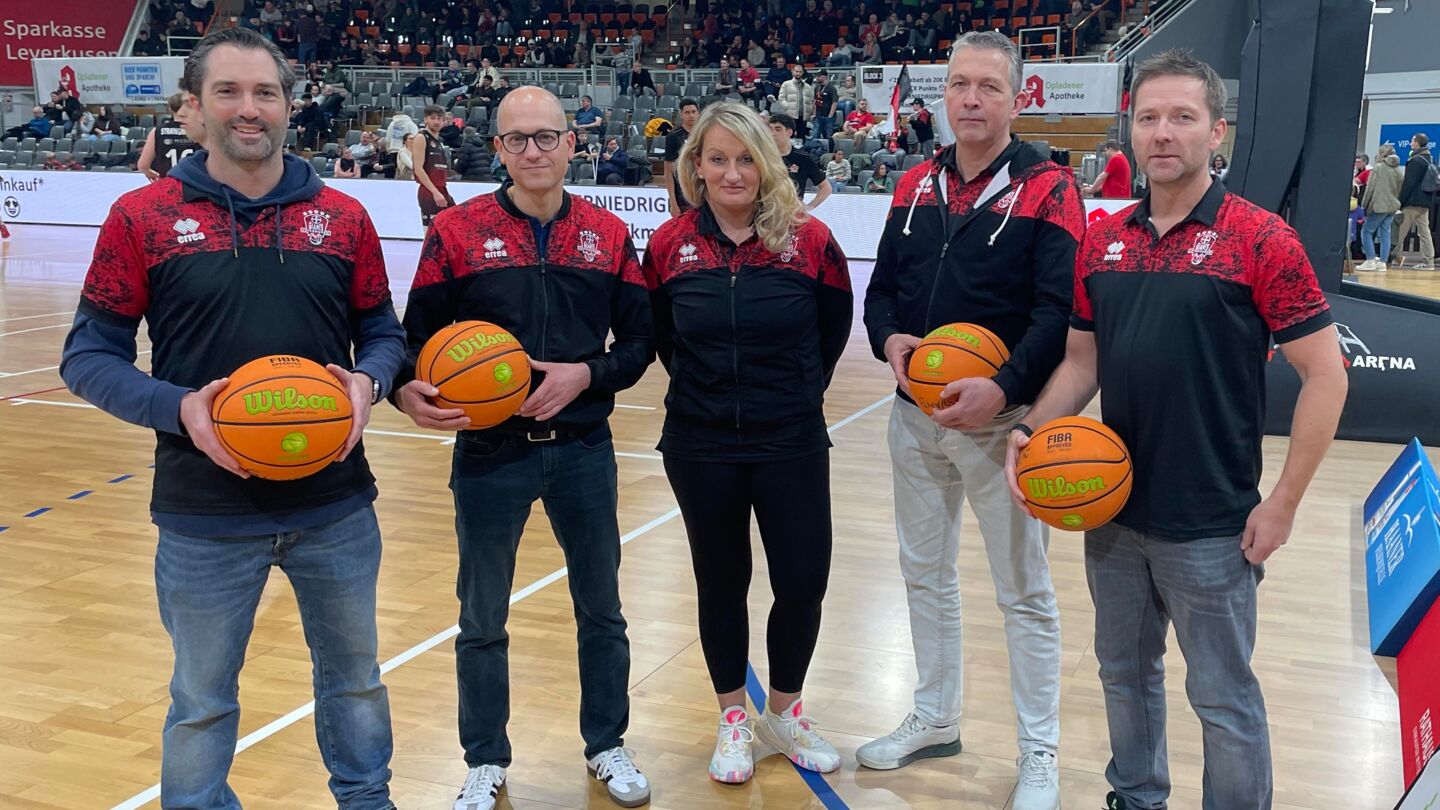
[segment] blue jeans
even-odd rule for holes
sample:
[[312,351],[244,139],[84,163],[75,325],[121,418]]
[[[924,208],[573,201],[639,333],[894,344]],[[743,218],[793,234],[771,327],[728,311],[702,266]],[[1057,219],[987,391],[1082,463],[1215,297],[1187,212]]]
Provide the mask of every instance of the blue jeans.
[[578,630],[581,732],[587,758],[622,744],[629,717],[628,683],[630,655],[619,595],[620,540],[617,519],[617,470],[609,426],[603,424],[585,436],[567,441],[532,443],[523,437],[501,438],[461,433],[455,447],[450,485],[455,500],[459,558],[457,594],[461,603],[456,655],[459,696],[459,734],[467,765],[511,765],[512,749],[506,730],[510,712],[507,620],[518,546],[535,500],[541,501],[566,561],[570,591]]
[[373,507],[368,506],[332,523],[286,534],[215,539],[189,536],[161,529],[154,565],[161,619],[174,644],[175,662],[170,688],[172,701],[163,730],[161,805],[168,810],[239,810],[241,803],[226,782],[236,746],[239,715],[238,679],[260,599],[273,566],[285,572],[294,590],[304,633],[312,656],[316,738],[337,805],[344,810],[390,809],[389,787],[392,740],[388,697],[377,666],[376,583],[382,543]]
[[299,42],[297,50],[297,62],[302,66],[316,59],[318,42]]
[[825,148],[828,150],[830,147],[828,140],[836,130],[836,119],[832,116],[824,116],[815,118],[815,128],[814,137],[823,140],[827,141]]
[[1172,620],[1187,667],[1186,690],[1192,708],[1202,722],[1204,759],[1203,810],[1261,810],[1272,806],[1273,780],[1267,718],[1261,688],[1250,666],[1255,641],[1258,585],[1263,578],[1263,566],[1252,566],[1243,556],[1238,535],[1179,542],[1142,534],[1112,523],[1087,533],[1085,540],[1086,574],[1095,608],[1096,650],[1104,692],[1112,755],[1105,777],[1131,810],[1164,809],[1170,792],[1166,740],[1166,704],[1163,661],[1168,626]]
[[[1390,255],[1391,243],[1392,224],[1395,218],[1395,213],[1383,214],[1367,211],[1362,228],[1362,246],[1367,260],[1378,258],[1383,261],[1387,261]],[[1380,235],[1380,251],[1377,256],[1375,238],[1378,231]]]

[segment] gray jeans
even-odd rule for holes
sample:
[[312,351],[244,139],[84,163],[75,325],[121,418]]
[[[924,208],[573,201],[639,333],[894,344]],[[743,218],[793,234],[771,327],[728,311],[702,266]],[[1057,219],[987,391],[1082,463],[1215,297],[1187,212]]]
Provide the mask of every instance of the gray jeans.
[[1203,810],[1263,810],[1271,807],[1273,784],[1267,718],[1261,688],[1250,666],[1256,633],[1258,584],[1263,578],[1263,566],[1252,566],[1243,556],[1238,535],[1179,542],[1142,534],[1113,523],[1087,533],[1084,545],[1087,579],[1096,611],[1095,649],[1100,665],[1112,753],[1105,777],[1131,810],[1162,810],[1170,793],[1166,740],[1166,702],[1163,665],[1168,625],[1172,620],[1187,667],[1186,693],[1203,726]]

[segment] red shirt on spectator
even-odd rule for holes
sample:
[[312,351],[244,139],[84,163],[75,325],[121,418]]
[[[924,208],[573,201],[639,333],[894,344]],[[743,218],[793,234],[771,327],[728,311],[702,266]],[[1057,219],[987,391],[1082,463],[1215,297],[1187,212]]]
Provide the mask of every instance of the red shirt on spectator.
[[1118,153],[1109,160],[1105,169],[1106,178],[1101,188],[1100,198],[1126,199],[1131,197],[1132,174],[1130,165],[1126,157],[1122,153]]
[[740,70],[738,74],[739,80],[742,85],[752,85],[757,83],[759,79],[759,73],[753,66]]
[[873,125],[875,120],[872,113],[865,111],[861,111],[857,109],[849,114],[846,119],[846,124],[854,128],[859,128]]

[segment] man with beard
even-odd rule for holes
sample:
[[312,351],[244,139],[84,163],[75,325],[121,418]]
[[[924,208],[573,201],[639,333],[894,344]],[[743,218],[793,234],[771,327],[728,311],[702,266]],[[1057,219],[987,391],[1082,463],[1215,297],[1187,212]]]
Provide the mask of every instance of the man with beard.
[[[366,212],[354,199],[324,186],[307,162],[282,152],[293,70],[278,48],[253,30],[219,29],[204,38],[186,61],[183,84],[213,148],[185,158],[163,179],[120,197],[103,225],[59,371],[71,391],[121,419],[157,431],[151,515],[159,530],[154,574],[161,618],[174,646],[171,704],[163,729],[161,805],[165,807],[236,808],[241,803],[227,783],[239,726],[237,682],[262,594],[274,566],[290,578],[313,663],[317,741],[337,806],[359,810],[388,810],[392,737],[387,693],[379,678],[375,613],[381,538],[372,503],[378,494],[360,440],[373,403],[386,393],[403,357],[404,339],[392,305],[379,239]],[[288,482],[252,478],[221,445],[210,417],[212,400],[228,385],[227,375],[252,359],[280,354],[321,362],[347,393],[354,414],[351,432],[335,463],[308,477]],[[153,344],[153,377],[135,368],[136,334],[143,318]]]

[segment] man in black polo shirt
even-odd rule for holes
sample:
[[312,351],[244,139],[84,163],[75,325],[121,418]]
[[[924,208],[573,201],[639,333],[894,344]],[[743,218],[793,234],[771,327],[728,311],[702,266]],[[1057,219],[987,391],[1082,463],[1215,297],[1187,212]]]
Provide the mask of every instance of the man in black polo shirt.
[[826,175],[816,159],[807,153],[794,149],[792,140],[796,126],[795,120],[786,113],[771,112],[769,116],[769,127],[780,155],[796,188],[797,194],[803,201],[807,187],[811,182],[816,185],[817,191],[813,199],[807,206],[807,210],[813,211],[832,193],[832,187],[826,180]]
[[700,110],[698,100],[686,96],[679,103],[680,127],[672,130],[666,137],[663,161],[667,179],[668,209],[671,217],[677,217],[693,206],[686,199],[680,185],[676,163],[680,152],[688,138],[698,119]]
[[[1132,143],[1152,191],[1140,204],[1091,226],[1077,254],[1074,310],[1064,358],[1025,421],[1033,426],[1082,410],[1100,388],[1105,422],[1123,438],[1132,455],[1135,488],[1116,520],[1085,535],[1086,571],[1096,614],[1095,648],[1105,695],[1112,752],[1108,809],[1137,810],[1166,807],[1170,786],[1166,756],[1164,652],[1171,620],[1188,667],[1186,692],[1204,728],[1204,809],[1251,810],[1271,807],[1273,787],[1267,720],[1261,689],[1250,665],[1256,633],[1257,591],[1265,560],[1288,539],[1300,500],[1334,435],[1348,384],[1327,304],[1295,232],[1278,217],[1230,194],[1207,174],[1210,157],[1225,135],[1223,83],[1214,71],[1185,52],[1167,51],[1142,64],[1134,73]],[[1302,379],[1284,471],[1267,499],[1259,495],[1266,359],[1272,335]],[[1026,425],[1016,425],[1005,468],[1013,497],[1024,507],[1014,473],[1017,454],[1028,442]]]

